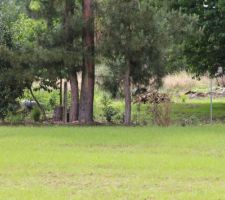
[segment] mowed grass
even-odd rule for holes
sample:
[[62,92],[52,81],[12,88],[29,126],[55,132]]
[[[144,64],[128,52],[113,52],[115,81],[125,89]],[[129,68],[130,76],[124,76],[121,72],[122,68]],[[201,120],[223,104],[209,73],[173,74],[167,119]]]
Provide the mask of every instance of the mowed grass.
[[62,127],[35,128],[15,127],[0,127],[0,200],[7,200],[121,200],[221,200],[225,199],[225,126],[213,126],[193,127],[183,128],[179,127],[161,128],[148,127],[138,128],[110,127],[88,127],[84,128]]

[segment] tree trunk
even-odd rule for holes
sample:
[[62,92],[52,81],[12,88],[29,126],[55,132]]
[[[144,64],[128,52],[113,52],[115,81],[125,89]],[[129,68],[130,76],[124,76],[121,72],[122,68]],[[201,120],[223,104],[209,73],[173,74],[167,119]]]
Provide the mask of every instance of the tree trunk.
[[60,99],[60,106],[63,106],[63,98],[62,95],[63,97],[62,93],[63,89],[62,90],[63,86],[62,83],[63,85],[62,80],[62,78],[60,78],[60,93],[59,91],[60,95],[59,93]]
[[124,124],[127,125],[131,125],[131,91],[130,86],[131,88],[130,75],[130,63],[127,67],[124,77],[124,89],[125,103],[125,107]]
[[78,121],[79,111],[79,90],[78,83],[77,74],[76,72],[72,74],[71,73],[70,78],[71,91],[71,95],[72,101],[71,101],[70,118],[70,122]]
[[55,106],[53,117],[53,121],[56,122],[61,122],[63,119],[63,113],[64,107],[62,106],[57,106],[56,108]]
[[67,113],[68,115],[67,108],[67,93],[68,89],[67,85],[67,81],[65,81],[64,84],[64,104],[63,102],[64,106],[63,117],[64,123],[67,123]]
[[93,0],[83,0],[83,17],[85,25],[84,24],[83,33],[83,47],[85,51],[83,61],[82,77],[81,96],[79,119],[80,123],[89,124],[93,123],[93,109],[94,93],[95,75],[94,48],[94,27],[93,10],[92,8]]
[[[73,0],[65,0],[64,19],[64,33],[65,49],[70,51],[72,50],[73,52],[73,44],[74,36],[73,27],[72,28],[73,24],[74,26],[72,18],[74,15],[75,1]],[[68,75],[70,80],[71,90],[71,101],[70,118],[70,122],[73,122],[78,120],[79,108],[79,94],[78,83],[76,69],[77,68],[71,67],[72,69],[70,70]]]
[[33,99],[36,103],[41,112],[42,112],[43,120],[46,120],[47,119],[45,111],[41,104],[40,104],[38,100],[35,96],[33,92],[32,88],[29,88],[30,93]]

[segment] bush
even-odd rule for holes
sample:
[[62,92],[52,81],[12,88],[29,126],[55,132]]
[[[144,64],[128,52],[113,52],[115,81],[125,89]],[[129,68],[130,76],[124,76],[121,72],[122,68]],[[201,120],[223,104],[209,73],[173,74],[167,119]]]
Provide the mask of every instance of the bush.
[[57,97],[54,92],[50,97],[49,102],[50,103],[48,103],[51,109],[55,108],[55,107],[57,104]]
[[169,102],[165,102],[167,103],[162,103],[156,104],[158,103],[153,103],[153,104],[151,108],[152,115],[153,119],[153,123],[156,125],[161,126],[169,126],[171,122],[171,103]]
[[18,98],[23,95],[23,89],[24,85],[17,81],[13,79],[5,80],[1,80],[3,78],[1,75],[0,81],[0,119],[3,120],[4,120],[7,115],[16,110],[19,108]]
[[39,108],[35,107],[31,112],[31,118],[32,118],[34,122],[39,122],[41,117],[41,112]]
[[107,95],[104,95],[101,101],[103,108],[102,106],[103,115],[105,118],[107,122],[112,122],[112,118],[118,114],[118,111],[114,108],[112,107],[112,103],[110,99]]
[[16,124],[21,123],[25,121],[26,114],[24,112],[14,113],[11,112],[7,115],[6,120],[6,121],[12,124]]

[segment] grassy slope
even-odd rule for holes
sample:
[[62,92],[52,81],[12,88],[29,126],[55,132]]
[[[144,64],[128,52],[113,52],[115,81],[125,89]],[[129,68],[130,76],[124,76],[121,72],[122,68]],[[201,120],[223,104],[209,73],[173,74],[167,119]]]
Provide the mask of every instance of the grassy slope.
[[207,127],[183,128],[173,127],[165,129],[161,128],[125,128],[121,127],[71,128],[14,128],[0,127],[0,199],[47,200],[70,200],[74,199],[85,200],[89,199],[94,200],[100,199],[115,200],[120,199],[139,200],[186,200],[212,200],[225,199],[225,169],[225,126],[217,126]]
[[[171,113],[171,117],[173,124],[178,124],[180,125],[182,121],[188,119],[193,118],[197,125],[198,124],[202,123],[209,122],[210,116],[210,102],[208,98],[204,98],[206,99],[193,99],[189,100],[189,99],[184,103],[181,102],[181,100],[177,100],[173,103],[172,104]],[[223,122],[225,121],[225,99],[219,98],[221,99],[214,99],[213,102],[213,115],[214,121]],[[151,114],[150,110],[149,105],[142,104],[141,107],[141,121],[145,121],[149,124],[151,124],[152,120],[151,119]],[[96,101],[95,108],[95,113],[96,119],[100,121],[104,120],[103,118],[99,117],[102,113],[102,106],[99,102],[101,101]],[[121,115],[122,115],[124,108],[123,102],[121,101],[114,101],[113,104],[114,107],[120,110]],[[137,105],[135,104],[132,108],[132,112],[133,120],[136,121],[135,119],[135,115],[137,116],[138,112],[137,111]]]
[[[198,119],[200,121],[209,121],[210,115],[210,104],[209,99],[202,99],[200,100],[189,100],[185,103],[180,103],[178,102],[173,104],[172,111],[172,117],[174,121],[178,121],[183,119],[185,118],[194,117]],[[224,121],[225,117],[225,103],[224,99],[214,99],[213,102],[213,117],[215,121]]]

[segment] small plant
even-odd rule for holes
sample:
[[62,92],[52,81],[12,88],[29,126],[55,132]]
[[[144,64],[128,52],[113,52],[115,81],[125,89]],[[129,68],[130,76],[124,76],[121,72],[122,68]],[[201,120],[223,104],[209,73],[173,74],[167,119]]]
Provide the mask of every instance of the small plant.
[[51,96],[49,100],[49,105],[51,109],[55,108],[55,107],[57,104],[57,98],[54,94],[52,95]]
[[194,116],[190,116],[190,117],[182,119],[181,124],[181,126],[195,126],[199,124],[199,120],[198,117]]
[[39,122],[41,117],[41,112],[39,108],[35,107],[31,112],[31,118],[32,118],[34,122]]
[[106,121],[110,123],[112,122],[112,118],[118,114],[118,111],[114,108],[112,107],[112,103],[110,99],[107,95],[104,95],[101,101],[103,107],[102,108],[104,118],[105,116]]
[[187,96],[185,95],[181,95],[180,98],[182,103],[186,103],[187,99]]

